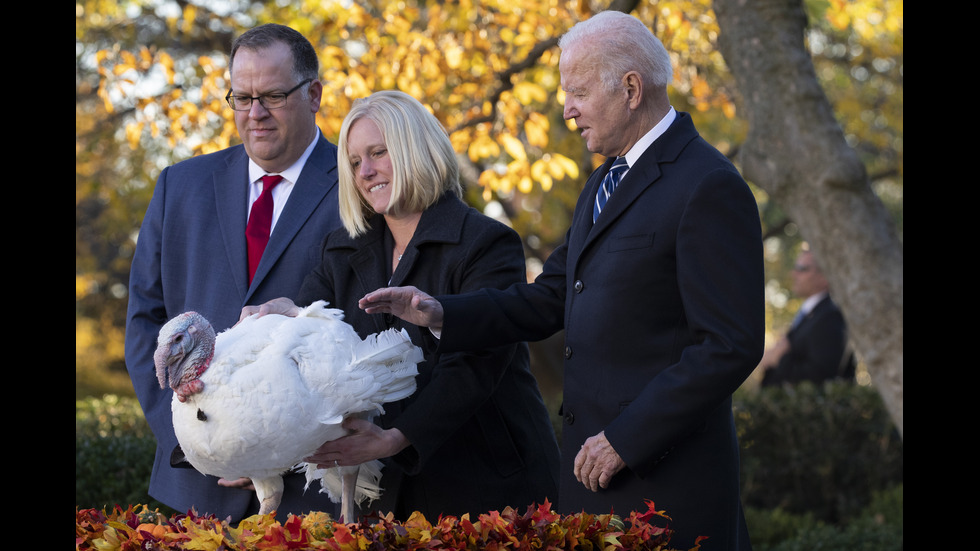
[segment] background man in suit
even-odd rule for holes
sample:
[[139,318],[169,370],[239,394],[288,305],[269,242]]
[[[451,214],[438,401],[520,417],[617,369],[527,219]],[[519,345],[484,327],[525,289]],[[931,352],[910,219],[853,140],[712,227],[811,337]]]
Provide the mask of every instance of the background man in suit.
[[[202,476],[181,459],[171,419],[171,389],[161,389],[155,377],[152,356],[160,326],[183,311],[197,310],[220,331],[237,323],[243,306],[297,293],[305,276],[317,265],[321,240],[340,224],[337,202],[336,147],[322,136],[315,122],[322,92],[316,53],[309,41],[294,30],[280,25],[265,25],[246,32],[233,43],[230,68],[232,90],[228,97],[243,144],[176,164],[161,172],[140,231],[130,275],[130,293],[126,339],[126,361],[137,395],[158,443],[148,494],[182,513],[193,507],[199,513],[210,513],[236,521],[259,510],[253,493],[239,481],[221,481],[233,487],[220,486],[214,478]],[[282,175],[281,182],[271,187],[271,234],[263,253],[259,247],[250,264],[246,233],[247,221],[261,218],[251,206],[263,192],[263,174]],[[278,517],[315,510],[333,511],[332,502],[315,490],[303,493],[304,476],[295,474],[286,477],[286,486]]]
[[[764,344],[764,285],[760,220],[752,193],[731,163],[699,136],[688,114],[673,111],[666,92],[673,74],[666,49],[636,18],[617,12],[604,12],[576,25],[561,41],[561,85],[566,94],[564,117],[575,120],[590,151],[611,157],[590,178],[578,202],[565,243],[548,258],[542,273],[532,284],[519,284],[502,291],[486,289],[464,295],[431,297],[413,288],[385,288],[366,295],[360,305],[369,313],[391,313],[441,334],[441,351],[482,347],[515,340],[539,340],[565,328],[562,453],[558,509],[564,512],[627,513],[646,509],[645,499],[673,517],[671,546],[687,549],[703,534],[703,549],[749,549],[739,494],[738,447],[731,408],[731,394],[757,366]],[[619,157],[624,158],[629,169],[601,209],[596,206],[601,182]]]
[[817,383],[836,378],[853,379],[855,371],[855,358],[849,346],[845,321],[842,314],[829,295],[829,284],[810,251],[804,250],[798,256],[792,273],[794,294],[804,300],[786,335],[766,351],[760,364],[765,371],[762,386],[773,386],[785,382],[794,383],[805,381]]

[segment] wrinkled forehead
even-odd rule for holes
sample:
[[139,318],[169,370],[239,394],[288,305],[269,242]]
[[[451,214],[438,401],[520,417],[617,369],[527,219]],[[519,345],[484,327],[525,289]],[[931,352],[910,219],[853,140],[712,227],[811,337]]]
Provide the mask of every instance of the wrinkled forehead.
[[240,88],[246,84],[263,83],[272,83],[281,86],[291,83],[295,78],[295,67],[291,52],[285,44],[276,43],[267,47],[261,48],[251,48],[243,47],[237,52],[229,72],[233,89],[237,83]]
[[577,45],[562,51],[559,61],[559,67],[561,86],[566,92],[570,91],[570,87],[585,87],[598,80],[599,74],[599,56],[587,48],[580,45]]

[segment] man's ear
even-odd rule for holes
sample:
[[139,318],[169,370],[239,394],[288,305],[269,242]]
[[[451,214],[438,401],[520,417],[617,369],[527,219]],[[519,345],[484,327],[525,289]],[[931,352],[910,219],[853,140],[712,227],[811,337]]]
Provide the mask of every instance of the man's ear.
[[623,78],[623,84],[628,96],[628,105],[630,109],[638,109],[642,101],[643,91],[643,81],[640,75],[635,71],[629,71]]
[[308,97],[312,110],[314,113],[318,112],[321,105],[323,86],[319,80],[315,80],[311,82],[308,91]]

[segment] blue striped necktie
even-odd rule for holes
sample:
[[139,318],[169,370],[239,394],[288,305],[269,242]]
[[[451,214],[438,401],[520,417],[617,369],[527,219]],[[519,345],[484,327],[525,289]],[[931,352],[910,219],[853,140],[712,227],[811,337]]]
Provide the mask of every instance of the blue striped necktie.
[[594,207],[593,218],[594,223],[608,199],[615,190],[619,183],[624,172],[628,169],[628,165],[624,157],[617,157],[606,176],[604,178],[597,194]]

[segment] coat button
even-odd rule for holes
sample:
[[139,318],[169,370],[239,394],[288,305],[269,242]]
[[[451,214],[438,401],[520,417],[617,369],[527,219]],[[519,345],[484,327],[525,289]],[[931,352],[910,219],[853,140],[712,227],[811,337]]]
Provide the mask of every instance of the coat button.
[[569,359],[570,358],[572,354],[572,350],[570,346],[566,346],[564,350],[564,355],[565,359]]
[[566,412],[564,416],[564,420],[566,424],[571,425],[574,423],[574,414],[570,412]]
[[580,280],[576,280],[574,284],[574,289],[577,293],[581,293],[584,288],[584,283]]

